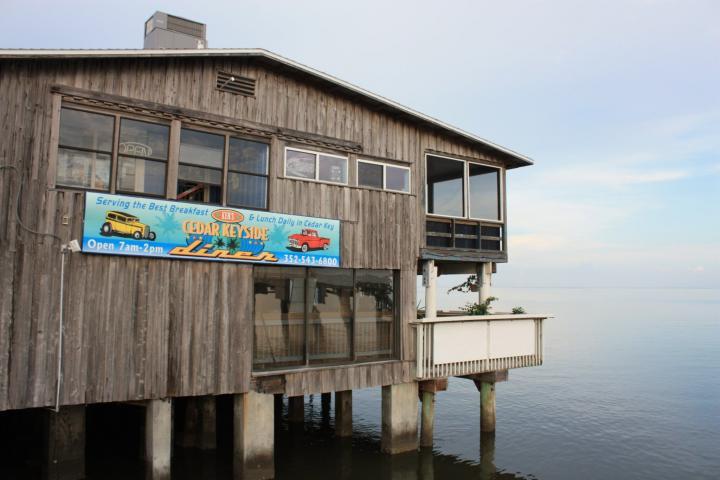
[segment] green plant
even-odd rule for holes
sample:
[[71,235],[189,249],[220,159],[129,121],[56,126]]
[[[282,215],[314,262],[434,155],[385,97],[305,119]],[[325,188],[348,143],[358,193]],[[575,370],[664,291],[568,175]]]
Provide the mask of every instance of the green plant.
[[491,308],[491,303],[498,300],[496,297],[489,297],[483,302],[469,303],[461,309],[469,315],[489,315]]
[[449,293],[456,291],[463,293],[471,292],[477,291],[478,285],[477,275],[469,275],[464,282],[449,289],[448,292]]
[[515,307],[512,309],[512,313],[515,314],[525,314],[526,312],[523,307]]

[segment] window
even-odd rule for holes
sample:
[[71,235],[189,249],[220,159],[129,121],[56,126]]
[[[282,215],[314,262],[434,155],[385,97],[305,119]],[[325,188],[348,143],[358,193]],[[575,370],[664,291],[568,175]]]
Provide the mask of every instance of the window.
[[177,199],[222,204],[222,183],[224,159],[225,139],[223,135],[209,133],[183,128],[181,132],[178,172]]
[[67,108],[61,108],[56,185],[101,190],[109,190],[115,118],[111,116]]
[[267,369],[380,360],[394,358],[397,321],[398,316],[395,298],[395,272],[388,270],[363,270],[287,267],[254,267],[254,342],[253,365],[255,369]]
[[316,152],[287,148],[285,154],[285,175],[289,177],[319,181],[331,183],[344,184],[348,184],[348,158],[344,157]]
[[469,214],[470,218],[486,219],[491,220],[500,220],[501,216],[500,209],[500,169],[472,163],[468,163],[469,170],[468,191]]
[[234,138],[230,138],[229,143],[227,190],[227,203],[233,206],[266,209],[267,205],[268,163],[268,156],[269,148],[267,144],[259,142]]
[[496,221],[502,221],[501,186],[501,168],[470,162],[427,154],[426,159],[427,183],[427,213],[433,215],[481,220]]
[[427,156],[427,211],[431,214],[460,217],[464,217],[464,178],[465,162],[433,156]]
[[399,192],[410,193],[410,168],[363,160],[358,160],[358,186],[369,187]]
[[166,189],[166,175],[169,146],[169,126],[124,118],[120,122],[120,135],[118,157],[117,191],[139,193],[164,196]]

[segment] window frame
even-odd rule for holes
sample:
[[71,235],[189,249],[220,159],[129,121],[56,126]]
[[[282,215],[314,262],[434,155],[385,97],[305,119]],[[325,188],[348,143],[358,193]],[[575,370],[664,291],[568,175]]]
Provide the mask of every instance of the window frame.
[[[265,207],[248,207],[232,204],[232,208],[240,208],[265,211],[269,211],[272,185],[271,179],[273,152],[272,139],[263,136],[245,135],[229,129],[207,127],[203,124],[190,120],[139,114],[78,103],[64,99],[57,95],[53,101],[53,121],[48,155],[49,165],[48,183],[55,189],[73,191],[87,191],[166,199],[211,205],[228,206],[227,191],[227,177],[229,172],[266,178]],[[113,118],[112,152],[67,146],[60,143],[61,116],[63,109],[67,109],[106,116]],[[110,173],[108,189],[100,189],[78,186],[65,185],[58,183],[59,150],[63,148],[80,151],[94,152],[110,156]],[[123,119],[131,120],[169,127],[167,160],[163,160],[135,155],[121,154],[119,149],[121,125]],[[206,203],[183,199],[177,200],[177,173],[181,164],[221,171],[221,200],[217,203]],[[134,192],[118,188],[120,156],[124,157],[165,163],[165,182],[163,195],[146,192]],[[180,162],[179,152],[182,128],[204,133],[218,135],[224,138],[224,147],[223,164],[222,168],[199,166]],[[229,148],[231,138],[261,143],[267,146],[266,165],[266,174],[257,174],[229,168]],[[173,134],[175,121],[177,124],[177,134]],[[174,185],[168,185],[172,173]],[[324,155],[332,156],[336,155],[319,152]]]
[[[275,268],[274,266],[262,265],[253,265],[252,282],[253,287],[252,300],[252,325],[251,372],[263,374],[270,372],[297,371],[311,369],[333,368],[335,367],[376,363],[395,362],[401,359],[402,310],[401,299],[401,279],[400,270],[393,269],[342,268],[352,272],[353,293],[352,312],[352,318],[350,323],[351,347],[349,359],[336,362],[311,362],[309,352],[308,332],[309,320],[307,299],[310,298],[307,286],[311,270],[322,270],[322,267],[295,266],[284,265],[278,267],[287,268],[295,268],[302,271],[305,288],[305,298],[303,324],[305,326],[303,339],[304,345],[303,362],[294,366],[283,365],[276,367],[269,366],[256,367],[255,360],[255,343],[256,313],[255,284],[257,268]],[[389,272],[392,278],[393,292],[393,304],[392,337],[390,343],[390,354],[385,358],[373,359],[371,355],[358,356],[357,333],[357,326],[358,292],[357,281],[358,271],[370,271],[374,270]]]
[[[475,160],[470,160],[432,153],[425,153],[425,160],[424,164],[425,170],[425,211],[426,215],[435,217],[444,218],[471,220],[500,224],[504,224],[505,220],[505,172],[506,168],[486,162]],[[464,164],[463,169],[463,216],[446,215],[429,212],[429,203],[427,170],[428,157],[430,156],[461,162]],[[498,219],[492,219],[470,216],[469,193],[469,164],[475,164],[491,168],[498,170]]]
[[[117,114],[90,108],[85,108],[71,103],[61,102],[60,107],[56,112],[57,118],[57,141],[54,147],[54,177],[52,180],[54,188],[82,191],[113,193],[115,192],[115,171],[114,167],[116,163],[117,151],[118,150],[116,136],[119,129],[119,123]],[[60,142],[60,134],[62,127],[62,111],[65,109],[72,110],[111,117],[113,120],[113,131],[111,141],[111,151],[99,150],[95,150],[82,147],[77,147],[65,145]],[[59,154],[61,149],[78,151],[88,153],[102,154],[110,156],[110,165],[108,183],[108,189],[100,189],[88,187],[58,184],[58,175]]]
[[[246,208],[266,211],[269,209],[270,191],[270,170],[271,148],[270,142],[262,141],[257,139],[228,134],[226,142],[225,169],[224,179],[223,206],[231,206],[234,208]],[[266,182],[265,191],[265,207],[250,207],[231,204],[228,200],[228,191],[227,184],[230,173],[265,178]],[[266,155],[265,173],[261,174],[245,171],[230,168],[230,147],[232,139],[261,143],[267,146]]]
[[[336,154],[298,148],[290,146],[284,146],[283,165],[283,177],[290,179],[329,184],[332,185],[349,186],[350,175],[349,156],[344,156]],[[287,172],[287,151],[290,150],[308,154],[313,154],[315,157],[315,174],[314,178],[307,178],[290,175]],[[319,166],[319,161],[320,155],[342,159],[345,161],[346,170],[345,168],[346,182],[335,182],[327,180],[323,180],[319,178],[320,171]]]
[[[406,194],[412,194],[412,172],[410,166],[404,166],[361,158],[358,158],[356,162],[356,169],[355,173],[356,179],[356,186],[360,188],[365,188],[369,189],[386,191],[395,193]],[[359,164],[361,163],[379,165],[383,167],[383,185],[382,189],[375,187],[364,185],[360,185],[359,172]],[[387,188],[387,166],[408,171],[408,191]]]
[[[117,193],[128,195],[145,196],[157,198],[167,198],[168,193],[167,186],[169,167],[171,160],[172,128],[171,124],[143,119],[131,116],[127,116],[117,113],[116,118],[118,125],[114,133],[113,144],[116,148],[117,153],[112,158],[111,172],[115,177],[111,191]],[[167,147],[167,158],[164,160],[148,157],[120,153],[121,136],[123,119],[134,120],[134,121],[166,126],[168,128]],[[164,170],[163,193],[159,194],[129,191],[119,188],[119,178],[118,171],[120,167],[120,157],[144,160],[153,162],[164,163]]]

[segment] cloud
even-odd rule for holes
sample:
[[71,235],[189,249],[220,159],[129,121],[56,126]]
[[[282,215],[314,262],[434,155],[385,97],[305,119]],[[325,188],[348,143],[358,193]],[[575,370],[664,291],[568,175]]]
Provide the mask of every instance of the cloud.
[[677,169],[673,170],[634,170],[617,168],[599,167],[592,165],[587,166],[564,168],[544,173],[541,180],[570,184],[578,184],[611,187],[651,183],[669,182],[687,178],[692,175],[690,171]]

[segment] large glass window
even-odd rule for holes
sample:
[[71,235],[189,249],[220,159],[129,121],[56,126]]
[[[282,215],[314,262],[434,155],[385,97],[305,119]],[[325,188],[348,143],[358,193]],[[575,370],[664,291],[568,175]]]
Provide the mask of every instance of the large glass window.
[[436,156],[427,155],[427,205],[428,213],[438,215],[460,217],[464,216],[464,178],[465,162]]
[[90,112],[66,108],[61,108],[56,184],[63,186],[102,190],[108,190],[110,186],[110,176],[114,127],[114,117]]
[[234,206],[266,209],[267,205],[268,161],[268,154],[269,148],[267,144],[259,142],[234,138],[230,138],[229,143],[227,191],[227,203]]
[[501,169],[477,163],[431,155],[427,155],[427,213],[433,215],[484,220],[498,221],[502,220],[501,190]]
[[293,149],[287,148],[285,154],[285,176],[341,184],[348,184],[348,158],[344,157],[316,152]]
[[357,181],[359,186],[376,188],[399,192],[410,193],[410,168],[363,160],[358,160],[358,177]]
[[118,156],[117,191],[141,193],[164,196],[166,188],[165,179],[169,145],[169,126],[124,118],[120,121],[120,135]]
[[396,319],[394,272],[389,270],[363,270],[287,267],[254,267],[255,312],[254,317],[254,369],[267,369],[324,364],[348,363],[354,361],[369,361],[394,358]]
[[273,368],[302,365],[305,363],[304,347],[305,343],[305,287],[306,277],[304,269],[289,267],[255,267],[254,272],[254,344],[253,363],[255,368]]
[[498,169],[469,162],[468,183],[469,216],[472,218],[494,220],[500,220],[500,177]]
[[182,128],[181,133],[178,173],[177,199],[203,202],[208,203],[222,203],[222,182],[224,159],[225,136]]
[[372,359],[384,359],[392,356],[394,337],[395,299],[393,272],[380,270],[356,270],[356,281],[357,308],[356,317],[356,354],[359,359],[367,360]]
[[353,271],[345,269],[310,269],[308,279],[308,291],[312,293],[312,302],[308,311],[308,351],[310,363],[333,363],[352,359],[353,282]]

